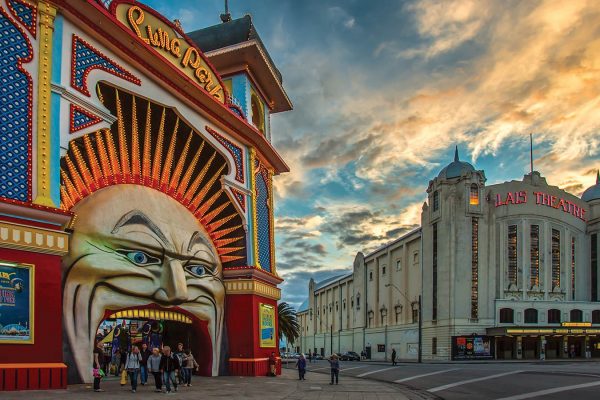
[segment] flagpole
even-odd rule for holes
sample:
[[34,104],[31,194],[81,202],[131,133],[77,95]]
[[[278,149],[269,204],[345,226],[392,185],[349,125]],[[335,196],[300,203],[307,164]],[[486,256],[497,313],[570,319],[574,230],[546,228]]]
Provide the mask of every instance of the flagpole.
[[532,135],[530,132],[530,164],[531,172],[532,174],[534,170],[533,165],[533,154],[532,139]]

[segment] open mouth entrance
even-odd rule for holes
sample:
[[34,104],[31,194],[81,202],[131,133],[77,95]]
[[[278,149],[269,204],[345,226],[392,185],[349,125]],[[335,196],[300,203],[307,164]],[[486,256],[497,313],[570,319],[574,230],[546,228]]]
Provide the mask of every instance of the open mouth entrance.
[[182,343],[185,350],[190,350],[199,366],[198,375],[212,376],[212,341],[209,333],[207,321],[201,320],[192,314],[178,307],[162,308],[154,303],[147,306],[115,310],[106,310],[104,318],[98,326],[96,339],[102,341],[107,359],[109,358],[115,363],[124,363],[125,357],[119,362],[114,355],[118,348],[122,355],[132,350],[132,346],[138,346],[141,350],[143,344],[147,344],[149,349],[156,348],[161,349],[165,346],[169,346],[172,353],[176,352],[178,343]]

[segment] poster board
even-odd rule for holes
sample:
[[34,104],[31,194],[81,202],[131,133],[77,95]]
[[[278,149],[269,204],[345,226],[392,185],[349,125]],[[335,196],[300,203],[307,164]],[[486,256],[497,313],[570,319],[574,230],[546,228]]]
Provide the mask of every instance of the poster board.
[[260,347],[272,348],[276,347],[275,317],[275,309],[272,305],[261,303],[259,305],[259,327]]
[[0,259],[0,344],[8,344],[12,343],[25,344],[32,344],[34,341],[34,266],[30,264],[23,264],[1,261]]

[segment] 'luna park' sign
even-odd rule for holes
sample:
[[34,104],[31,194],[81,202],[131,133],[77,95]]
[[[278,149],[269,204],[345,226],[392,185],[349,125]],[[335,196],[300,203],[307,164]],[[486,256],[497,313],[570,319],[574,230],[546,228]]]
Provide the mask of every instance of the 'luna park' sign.
[[221,102],[224,103],[225,99],[224,92],[217,75],[203,58],[200,50],[183,38],[168,24],[149,10],[144,10],[140,6],[122,3],[115,8],[115,16],[120,22],[131,29],[142,42],[158,50],[162,57],[176,67],[196,83]]
[[[560,210],[564,212],[572,215],[586,222],[585,217],[586,210],[572,202],[563,198],[562,198],[542,192],[533,192],[535,199],[535,205],[545,206]],[[513,204],[517,205],[520,204],[526,204],[528,200],[528,196],[526,191],[520,191],[516,192],[509,192],[504,195],[496,194],[495,203],[495,207],[498,207]]]

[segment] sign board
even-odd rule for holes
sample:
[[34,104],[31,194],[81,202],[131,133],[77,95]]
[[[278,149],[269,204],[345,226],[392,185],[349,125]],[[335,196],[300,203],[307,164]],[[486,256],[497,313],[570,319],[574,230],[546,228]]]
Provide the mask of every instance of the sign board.
[[156,50],[162,59],[172,64],[191,79],[194,83],[202,88],[222,103],[226,102],[222,83],[218,75],[208,63],[200,49],[174,29],[172,24],[151,9],[139,4],[124,3],[117,3],[113,11],[118,21],[128,28],[132,30],[139,40]]
[[495,195],[495,207],[510,205],[528,204],[528,198],[535,198],[535,205],[550,207],[572,215],[586,222],[585,216],[586,210],[578,206],[574,203],[566,199],[542,192],[532,192],[533,197],[530,197],[526,191],[520,191],[516,192],[509,192],[505,194],[501,194],[499,193]]
[[591,322],[565,322],[561,323],[562,328],[563,327],[574,327],[579,328],[586,327],[590,327],[592,326]]
[[34,284],[33,265],[27,264],[18,264],[0,261],[0,344],[7,343],[21,343],[19,344],[33,343],[33,334],[34,316],[33,312],[34,302]]
[[452,360],[475,360],[494,359],[494,354],[493,337],[489,336],[452,336]]
[[259,331],[260,339],[260,347],[268,347],[272,348],[276,347],[276,343],[275,336],[276,338],[275,325],[275,308],[271,305],[260,303],[259,306],[259,315],[260,327],[259,325],[260,333]]

